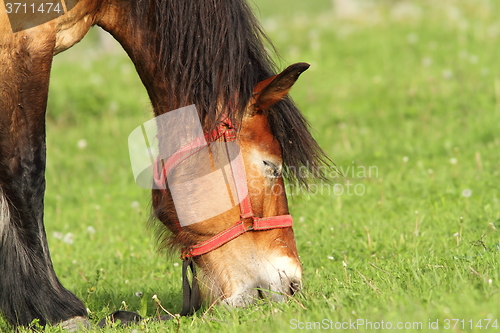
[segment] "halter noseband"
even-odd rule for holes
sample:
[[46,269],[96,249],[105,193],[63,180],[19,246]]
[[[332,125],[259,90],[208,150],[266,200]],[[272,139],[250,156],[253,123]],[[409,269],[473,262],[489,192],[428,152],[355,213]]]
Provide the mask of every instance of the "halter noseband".
[[[258,231],[291,227],[293,226],[293,220],[291,215],[286,215],[267,217],[258,217],[253,213],[249,194],[240,200],[240,219],[235,224],[212,237],[198,244],[189,246],[183,249],[181,257],[183,259],[199,256],[207,253],[218,248],[245,233],[249,231]],[[177,151],[164,163],[161,172],[158,169],[158,161],[155,161],[154,168],[154,181],[163,194],[167,194],[165,187],[167,176],[172,169],[184,160],[206,146],[206,142],[213,142],[221,138],[226,142],[236,141],[237,133],[236,128],[228,118],[224,118],[218,126],[212,131],[205,133],[204,137],[199,137]],[[247,188],[247,181],[244,166],[241,159],[236,159],[230,164],[232,170],[236,192],[241,193],[248,193]],[[180,230],[182,227],[177,219],[177,224]]]

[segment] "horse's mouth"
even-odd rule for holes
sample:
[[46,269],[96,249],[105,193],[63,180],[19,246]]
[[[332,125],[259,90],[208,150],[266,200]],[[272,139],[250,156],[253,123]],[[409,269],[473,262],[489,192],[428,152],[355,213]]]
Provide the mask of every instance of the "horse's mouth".
[[256,302],[261,299],[274,301],[275,302],[283,302],[295,295],[302,289],[302,283],[301,279],[297,277],[291,278],[291,279],[287,277],[280,279],[279,283],[261,283],[254,286],[242,287],[234,292],[228,297],[223,299],[221,303],[235,307],[243,307]]

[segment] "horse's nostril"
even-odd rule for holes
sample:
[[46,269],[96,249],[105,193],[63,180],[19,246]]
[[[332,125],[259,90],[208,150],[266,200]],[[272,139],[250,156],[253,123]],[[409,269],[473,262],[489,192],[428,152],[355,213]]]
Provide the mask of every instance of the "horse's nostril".
[[292,280],[290,284],[290,295],[293,295],[300,291],[302,286],[301,287],[301,282],[297,280]]

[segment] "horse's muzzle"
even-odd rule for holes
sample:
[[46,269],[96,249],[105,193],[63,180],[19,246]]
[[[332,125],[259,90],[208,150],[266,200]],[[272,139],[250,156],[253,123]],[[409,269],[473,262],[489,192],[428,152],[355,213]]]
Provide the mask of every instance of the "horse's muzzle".
[[250,274],[239,284],[234,285],[228,298],[223,299],[223,303],[236,307],[245,306],[254,302],[259,299],[268,299],[279,302],[285,301],[289,297],[294,295],[302,289],[302,269],[300,265],[296,260],[286,256],[271,258],[268,260],[262,260],[252,266],[256,269]]

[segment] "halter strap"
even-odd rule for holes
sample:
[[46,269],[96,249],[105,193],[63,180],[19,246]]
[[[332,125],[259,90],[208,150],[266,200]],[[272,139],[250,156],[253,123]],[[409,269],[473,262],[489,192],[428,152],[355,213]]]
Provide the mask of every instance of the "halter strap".
[[293,227],[293,220],[291,215],[282,215],[280,216],[276,216],[263,218],[259,218],[254,216],[250,217],[250,221],[246,224],[244,219],[239,221],[236,224],[226,229],[215,236],[201,243],[186,248],[182,256],[186,258],[199,256],[200,255],[205,254],[225,244],[243,234],[249,231],[259,231],[280,228]]
[[[254,215],[248,193],[247,182],[243,161],[240,155],[232,156],[234,153],[227,149],[228,156],[232,163],[230,163],[240,207],[240,220],[230,227],[222,231],[216,235],[198,244],[186,247],[182,251],[181,257],[183,260],[205,254],[220,247],[232,240],[249,231],[258,231],[290,227],[294,226],[292,216],[288,214],[284,215],[268,217],[258,217]],[[162,167],[160,172],[158,160],[155,161],[154,168],[154,181],[163,194],[167,193],[165,189],[166,179],[171,170],[185,159],[191,156],[206,146],[207,142],[212,142],[224,136],[224,142],[230,142],[236,140],[237,131],[228,118],[224,118],[218,126],[212,131],[205,133],[205,135],[197,138],[177,151],[165,161],[162,160]],[[179,229],[182,230],[180,223],[176,221]]]

